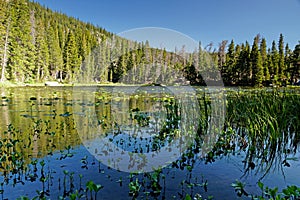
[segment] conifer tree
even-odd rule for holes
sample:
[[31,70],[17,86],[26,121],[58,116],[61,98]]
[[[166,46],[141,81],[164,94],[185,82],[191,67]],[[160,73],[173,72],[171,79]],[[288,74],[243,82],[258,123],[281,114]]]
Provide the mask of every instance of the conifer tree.
[[234,71],[233,71],[235,67],[236,62],[235,55],[235,47],[234,42],[232,39],[231,42],[229,45],[228,50],[226,56],[226,66],[224,70],[223,71],[223,79],[226,85],[227,84],[231,84]]
[[68,82],[69,81],[73,81],[74,79],[74,75],[78,73],[80,67],[81,61],[80,63],[81,59],[78,54],[77,43],[76,45],[75,37],[72,31],[71,30],[68,34],[67,41],[65,45],[63,57],[64,63],[64,71],[67,75]]
[[284,41],[283,36],[281,33],[280,35],[278,46],[279,51],[278,70],[278,77],[281,82],[285,82],[285,76],[284,71],[285,73],[285,67],[286,69],[284,59],[285,59],[284,52]]
[[269,69],[271,76],[272,82],[273,84],[277,84],[278,80],[278,71],[279,71],[278,67],[279,59],[279,55],[278,51],[276,47],[276,43],[273,39],[271,50],[271,56],[270,71]]
[[34,67],[34,48],[33,39],[31,33],[31,28],[28,3],[26,0],[12,0],[11,3],[12,7],[11,12],[11,32],[10,36],[11,38],[9,48],[10,56],[8,60],[8,65],[10,72],[10,76],[11,80],[20,82],[31,81],[34,75],[33,73]]
[[267,47],[266,40],[267,39],[263,38],[261,40],[260,47],[260,51],[263,64],[264,63],[266,62],[267,56]]
[[254,39],[250,56],[251,64],[251,68],[250,79],[252,79],[252,85],[255,86],[261,86],[263,79],[263,70],[262,59],[261,54],[258,48],[258,44],[260,39],[260,37],[258,34]]
[[58,34],[56,22],[51,20],[48,25],[47,30],[47,37],[49,53],[49,68],[51,79],[59,79],[61,82],[64,77],[63,70],[63,62],[62,51],[59,44]]
[[267,86],[268,86],[272,83],[271,80],[270,68],[272,61],[272,59],[270,51],[271,51],[269,47],[266,60],[264,64],[266,66],[262,67],[264,68],[265,84]]
[[260,45],[260,52],[262,61],[262,65],[264,74],[264,81],[267,82],[270,80],[270,76],[268,66],[269,68],[267,60],[268,61],[267,47],[266,40],[265,38],[262,38]]
[[0,78],[0,82],[2,82],[6,80],[6,73],[8,54],[9,34],[10,30],[10,17],[9,15],[10,3],[3,0],[0,0],[0,45],[0,55],[1,71]]
[[286,71],[286,77],[288,78],[287,82],[288,80],[291,84],[292,83],[291,74],[290,72],[292,71],[290,70],[292,66],[293,66],[291,62],[292,54],[293,53],[291,49],[290,49],[288,44],[286,44],[285,49],[285,59],[284,63],[285,61]]
[[225,51],[228,41],[226,40],[224,40],[219,44],[218,57],[219,58],[218,63],[219,69],[221,69],[221,73],[223,74],[224,70],[225,72],[224,68],[226,60],[226,49]]
[[263,67],[262,58],[260,53],[258,50],[258,54],[257,54],[255,67],[253,69],[253,80],[254,86],[262,86],[264,74]]
[[300,40],[297,45],[296,45],[294,50],[293,51],[291,58],[292,68],[290,70],[292,83],[293,82],[299,81],[300,77]]
[[37,29],[35,45],[36,53],[35,71],[36,75],[36,81],[40,82],[40,81],[49,79],[50,74],[49,71],[49,51],[47,43],[45,27],[42,19],[40,19],[37,24]]
[[245,46],[244,43],[241,47],[241,52],[238,60],[237,67],[238,68],[240,69],[240,73],[239,82],[238,80],[239,85],[249,85],[249,81],[250,67],[250,46],[248,42],[246,40]]
[[232,81],[235,85],[238,84],[239,78],[240,78],[241,70],[239,67],[239,61],[241,53],[241,47],[240,45],[236,45],[235,50],[235,61],[232,71],[231,75],[232,73]]
[[79,54],[83,62],[85,60],[90,51],[89,50],[89,46],[87,40],[87,35],[85,32],[82,36],[81,40],[80,41],[79,50]]

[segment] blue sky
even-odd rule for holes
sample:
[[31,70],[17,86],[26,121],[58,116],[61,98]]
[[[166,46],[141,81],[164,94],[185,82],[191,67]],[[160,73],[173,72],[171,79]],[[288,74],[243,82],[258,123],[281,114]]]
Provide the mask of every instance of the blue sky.
[[300,39],[300,0],[184,0],[91,0],[34,0],[49,8],[100,26],[113,33],[118,33],[135,28],[148,27],[158,27],[176,30],[188,36],[197,41],[201,41],[203,46],[213,41],[215,48],[223,40],[229,40],[234,39],[236,44],[244,43],[247,40],[252,44],[254,36],[259,33],[266,38],[269,46],[273,40],[278,41],[280,32],[284,35],[284,41],[289,43],[291,49],[293,49]]

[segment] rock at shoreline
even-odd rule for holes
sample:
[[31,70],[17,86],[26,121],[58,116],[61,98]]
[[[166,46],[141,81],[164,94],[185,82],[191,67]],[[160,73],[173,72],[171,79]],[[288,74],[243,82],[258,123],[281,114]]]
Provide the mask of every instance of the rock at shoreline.
[[45,81],[45,86],[58,86],[61,84],[59,82],[53,81],[47,81],[46,83]]

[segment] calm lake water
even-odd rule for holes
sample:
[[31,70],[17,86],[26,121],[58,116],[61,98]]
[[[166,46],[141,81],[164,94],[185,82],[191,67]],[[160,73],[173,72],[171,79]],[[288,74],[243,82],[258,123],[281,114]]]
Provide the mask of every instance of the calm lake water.
[[[249,194],[260,195],[261,191],[257,185],[258,180],[270,187],[278,187],[279,191],[289,185],[300,185],[300,129],[300,89],[268,89],[260,90],[208,88],[146,86],[139,87],[113,86],[94,87],[28,87],[0,88],[1,99],[0,106],[0,149],[1,199],[15,199],[21,196],[32,198],[36,196],[57,199],[78,192],[90,198],[90,192],[84,192],[88,180],[104,186],[97,194],[97,199],[132,199],[134,195],[139,199],[184,199],[187,193],[192,196],[198,193],[207,198],[212,195],[214,199],[250,199],[246,197],[238,197],[231,184],[237,181],[245,183],[245,189]],[[134,194],[130,188],[135,181],[140,188],[138,194]]]

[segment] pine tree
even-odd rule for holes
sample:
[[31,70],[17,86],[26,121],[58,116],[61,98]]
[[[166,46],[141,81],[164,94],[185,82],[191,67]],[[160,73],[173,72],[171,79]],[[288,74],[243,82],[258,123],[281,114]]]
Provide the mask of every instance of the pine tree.
[[229,45],[228,50],[226,56],[226,66],[224,70],[223,71],[223,79],[225,83],[231,85],[232,83],[233,76],[234,72],[233,70],[234,70],[236,64],[235,53],[235,47],[234,42],[232,39],[231,42]]
[[36,42],[35,44],[36,54],[35,71],[36,75],[36,79],[38,82],[40,81],[49,79],[50,74],[49,71],[49,51],[46,38],[45,25],[44,27],[43,21],[41,18],[37,24]]
[[2,82],[6,80],[6,73],[8,54],[9,34],[10,30],[10,19],[9,12],[10,6],[9,2],[3,1],[5,0],[0,0],[0,45],[0,59],[1,67],[0,82]]
[[239,61],[241,54],[241,47],[240,45],[236,45],[235,50],[235,59],[234,68],[232,70],[232,75],[231,79],[232,81],[235,85],[239,82],[241,73],[241,70],[239,66]]
[[285,49],[285,59],[284,63],[285,61],[286,71],[286,77],[287,77],[289,82],[292,83],[291,74],[290,75],[291,70],[290,70],[293,65],[292,65],[291,61],[292,53],[293,53],[291,49],[290,49],[288,44],[286,44]]
[[87,36],[88,38],[87,33],[84,33],[82,36],[81,41],[80,39],[79,54],[83,62],[85,60],[87,56],[90,52],[89,48],[90,48],[89,46]]
[[253,69],[253,80],[254,86],[262,86],[264,74],[263,67],[262,58],[260,52],[258,52],[256,60],[256,64],[254,68]]
[[58,78],[61,82],[64,77],[63,70],[63,62],[62,51],[59,44],[58,33],[57,29],[57,25],[55,21],[51,20],[48,24],[47,29],[47,37],[49,53],[49,69],[50,75],[52,78],[50,79],[56,79]]
[[257,35],[254,39],[254,41],[252,47],[251,54],[250,52],[251,68],[250,79],[252,79],[252,85],[255,86],[260,86],[262,85],[263,77],[263,70],[262,59],[261,54],[258,48],[259,38],[261,36]]
[[268,86],[272,83],[271,79],[270,68],[272,61],[272,59],[270,51],[271,51],[269,47],[266,60],[264,64],[265,64],[264,68],[265,84],[267,86]]
[[285,71],[286,66],[285,68],[284,56],[285,58],[284,53],[284,41],[283,36],[281,33],[280,36],[278,45],[279,53],[278,70],[278,77],[281,83],[285,84],[286,80],[285,80],[286,78],[284,73]]
[[75,77],[74,77],[78,72],[80,67],[81,61],[80,63],[81,59],[78,54],[77,43],[76,45],[75,37],[72,31],[71,30],[68,34],[67,41],[65,45],[63,57],[64,63],[64,71],[67,75],[68,82],[69,81],[73,81]]
[[219,45],[218,56],[218,65],[220,70],[221,68],[221,72],[223,76],[223,72],[226,70],[224,68],[226,60],[226,52],[225,50],[228,42],[227,40],[223,40]]
[[249,85],[250,67],[250,46],[248,42],[246,40],[245,46],[244,43],[241,47],[241,52],[237,62],[236,68],[238,68],[240,72],[239,78],[238,80],[238,84],[241,85]]
[[270,81],[270,76],[268,66],[269,68],[267,60],[268,61],[267,47],[266,40],[265,38],[262,38],[260,45],[260,52],[262,61],[262,65],[264,73],[264,81],[266,82]]
[[11,3],[12,7],[11,12],[11,32],[10,36],[11,38],[9,48],[10,56],[8,60],[8,67],[10,71],[10,76],[11,80],[19,82],[32,81],[33,76],[34,76],[33,72],[34,68],[34,47],[31,27],[30,20],[30,16],[28,4],[27,0],[12,0]]
[[292,68],[290,70],[292,83],[293,82],[299,81],[300,75],[300,40],[299,43],[296,45],[294,50],[293,51],[291,58]]
[[266,40],[267,39],[263,38],[261,40],[260,47],[260,51],[263,64],[264,63],[266,62],[267,58],[267,47]]
[[269,69],[271,76],[272,82],[273,84],[277,84],[278,82],[278,75],[279,69],[278,71],[279,56],[278,51],[276,47],[276,43],[274,40],[272,43],[271,52],[271,56],[270,71]]

